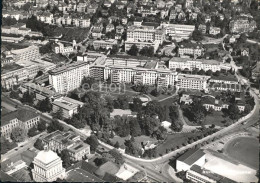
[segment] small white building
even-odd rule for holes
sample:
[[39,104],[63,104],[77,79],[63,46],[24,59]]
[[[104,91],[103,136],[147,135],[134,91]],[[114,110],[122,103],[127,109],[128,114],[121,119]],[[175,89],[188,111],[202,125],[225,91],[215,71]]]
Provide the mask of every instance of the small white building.
[[190,170],[190,168],[194,165],[196,165],[201,166],[205,164],[205,153],[200,149],[192,149],[190,150],[182,155],[182,156],[178,158],[176,162],[176,166],[177,172],[181,171],[185,171]]
[[81,102],[68,97],[61,97],[63,98],[56,99],[53,103],[53,112],[56,112],[61,108],[63,112],[63,117],[65,118],[69,118],[73,116],[73,114],[77,113],[78,111],[78,107],[81,107],[85,104]]

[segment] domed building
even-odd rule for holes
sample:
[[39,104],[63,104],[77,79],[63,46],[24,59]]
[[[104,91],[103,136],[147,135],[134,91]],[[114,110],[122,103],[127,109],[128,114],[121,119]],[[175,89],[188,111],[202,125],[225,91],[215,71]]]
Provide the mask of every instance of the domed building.
[[40,151],[34,159],[33,163],[34,167],[32,171],[33,179],[34,181],[39,182],[52,182],[57,180],[57,178],[59,178],[63,179],[63,178],[65,175],[65,170],[62,166],[62,161],[60,157],[54,152],[50,150],[48,150],[45,146],[45,150]]

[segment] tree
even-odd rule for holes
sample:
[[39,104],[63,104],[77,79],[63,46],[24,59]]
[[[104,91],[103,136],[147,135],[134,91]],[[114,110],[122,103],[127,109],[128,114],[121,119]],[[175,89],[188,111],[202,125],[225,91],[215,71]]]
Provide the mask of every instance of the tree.
[[135,141],[129,140],[125,140],[125,148],[126,146],[125,151],[126,153],[134,156],[138,156],[141,155],[141,151],[140,147],[138,147],[137,143],[133,142]]
[[97,137],[95,135],[91,135],[91,136],[87,138],[85,142],[89,144],[90,146],[91,151],[96,151],[97,146],[98,148],[99,143]]
[[159,126],[159,128],[153,132],[153,136],[157,138],[157,140],[165,140],[167,136],[167,131],[163,126]]
[[96,82],[95,78],[91,77],[84,77],[81,82],[81,85],[83,89],[90,89],[95,82]]
[[109,152],[110,156],[111,154],[114,159],[115,157],[115,163],[119,165],[122,165],[124,163],[124,159],[122,155],[118,150],[114,148],[115,149],[110,150]]
[[31,7],[31,3],[27,3],[23,5],[22,8],[24,11],[28,12],[29,11]]
[[17,99],[19,100],[20,99],[19,92],[17,91],[11,90],[10,94],[10,98]]
[[61,119],[59,120],[63,119],[63,109],[61,108],[59,108],[56,112],[52,113],[53,119]]
[[133,104],[131,110],[135,112],[137,112],[141,110],[142,108],[142,102],[140,98],[133,98]]
[[110,53],[111,55],[115,55],[119,50],[119,49],[117,45],[113,45],[111,50]]
[[13,142],[11,142],[5,138],[6,137],[1,136],[1,154],[5,154],[6,153],[10,150],[18,146],[17,145],[17,144]]
[[133,44],[130,49],[129,48],[128,54],[133,56],[137,56],[138,52],[138,50],[139,50],[135,44]]
[[119,95],[114,106],[116,108],[125,109],[129,109],[129,104],[130,98],[126,95]]
[[105,98],[106,102],[106,107],[110,113],[113,112],[114,108],[114,103],[113,99],[109,96],[106,96]]
[[17,127],[13,129],[11,133],[11,139],[15,142],[22,142],[24,141],[26,137],[26,133],[24,129],[19,127]]
[[206,70],[206,75],[211,76],[213,72],[211,71],[213,70],[208,70],[207,72]]
[[[50,112],[52,109],[52,105],[49,98],[47,96],[45,99],[38,102],[36,108],[42,112]],[[61,119],[60,117],[59,119]]]
[[44,146],[42,140],[41,139],[37,139],[35,143],[34,142],[34,147],[39,150],[44,150]]
[[66,168],[70,167],[72,163],[70,157],[69,151],[66,149],[65,149],[61,151],[61,157],[62,163],[64,168]]
[[36,76],[34,77],[36,78],[43,75],[43,71],[39,70],[41,71],[38,71]]
[[155,96],[156,97],[160,95],[160,92],[158,88],[156,88],[151,91],[151,95]]
[[196,41],[202,41],[203,40],[203,36],[201,32],[202,31],[200,31],[197,29],[195,29],[192,33],[192,39]]
[[228,108],[228,112],[229,116],[232,120],[237,120],[239,118],[239,114],[240,112],[238,108],[237,104],[230,104]]
[[53,132],[57,130],[62,131],[64,130],[64,128],[57,119],[53,119],[52,121],[47,128],[48,133],[49,133]]
[[177,121],[178,121],[179,117],[179,111],[177,106],[175,105],[171,105],[169,108],[169,116],[172,122],[173,123]]
[[22,99],[21,97],[21,102],[25,104],[32,105],[33,105],[35,97],[35,94],[33,93],[31,93],[28,91],[24,93]]
[[28,130],[28,136],[31,137],[32,137],[38,134],[38,131],[35,125],[33,128],[32,126],[32,128]]
[[137,119],[135,118],[131,118],[130,121],[130,135],[134,137],[139,136],[143,133],[142,132],[139,124]]
[[114,146],[114,147],[118,149],[120,146],[119,142],[117,141]]
[[46,129],[46,122],[42,120],[40,120],[40,122],[38,124],[37,129],[41,132],[45,131]]
[[205,71],[201,69],[198,73],[200,75],[205,75]]

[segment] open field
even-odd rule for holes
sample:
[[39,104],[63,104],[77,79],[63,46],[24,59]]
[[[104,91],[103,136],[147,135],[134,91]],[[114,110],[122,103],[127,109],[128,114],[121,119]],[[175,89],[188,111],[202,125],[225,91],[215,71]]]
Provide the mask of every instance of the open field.
[[76,169],[72,170],[68,172],[66,180],[69,182],[102,182],[102,180],[93,175],[88,172],[81,169]]
[[[146,142],[148,141],[153,142],[157,142],[157,140],[148,136],[147,136],[141,135],[143,136],[135,137],[135,142],[136,142],[141,145],[141,142]],[[128,140],[128,137],[122,137],[116,136],[112,139],[109,139],[113,142],[111,143],[116,143],[118,141],[120,145],[124,144],[125,140]]]
[[[223,117],[222,112],[216,111],[213,112],[213,113],[206,116],[204,122],[201,124],[205,125],[209,125],[213,124],[217,126],[223,127],[227,124],[228,125],[232,124],[233,122],[230,118],[226,117]],[[183,115],[184,119],[188,125],[193,126],[197,126],[199,125],[192,122],[185,116],[184,117]]]
[[177,147],[177,146],[181,147],[183,143],[186,143],[188,138],[191,137],[199,135],[191,132],[189,133],[177,133],[168,135],[167,139],[161,144],[157,146],[158,148],[157,147],[158,151],[158,154],[164,154],[166,153],[166,149],[173,149]]
[[224,153],[230,157],[233,158],[241,163],[251,167],[255,169],[258,169],[259,165],[259,149],[258,145],[259,143],[257,139],[256,138],[248,137],[240,137],[236,138],[227,143],[224,148]]
[[79,42],[87,38],[89,29],[87,28],[78,28],[72,27],[74,28],[69,28],[57,27],[54,31],[54,35],[58,35],[62,34],[63,36],[62,35],[62,40],[66,41],[71,42],[74,40],[76,40],[76,42]]

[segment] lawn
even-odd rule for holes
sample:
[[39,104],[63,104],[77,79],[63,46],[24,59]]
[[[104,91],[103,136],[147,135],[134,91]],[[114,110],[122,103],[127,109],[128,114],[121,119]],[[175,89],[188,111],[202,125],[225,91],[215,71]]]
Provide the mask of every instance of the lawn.
[[[214,125],[224,127],[225,125],[229,125],[233,123],[233,121],[231,119],[227,117],[223,117],[223,113],[219,111],[214,111],[213,113],[206,116],[204,122],[201,124],[205,125],[209,125],[214,124]],[[191,126],[199,126],[199,125],[194,123],[188,119],[184,114],[183,117],[187,124]]]
[[76,40],[76,42],[79,42],[87,38],[88,32],[89,32],[89,28],[75,28],[77,27],[69,28],[57,27],[54,31],[54,35],[58,35],[61,34],[63,35],[61,40],[72,42],[74,40]]
[[[142,135],[142,136],[135,137],[135,142],[136,142],[141,145],[141,142],[146,142],[148,141],[157,142],[157,140],[148,136],[146,136]],[[124,144],[125,140],[129,139],[127,138],[129,137],[122,137],[116,136],[112,139],[110,139],[113,144],[114,142],[114,144],[118,141],[120,145]]]
[[167,139],[163,143],[158,146],[157,145],[158,153],[159,154],[164,154],[166,153],[166,149],[172,149],[177,147],[178,146],[182,146],[182,144],[187,142],[188,138],[191,137],[197,136],[200,134],[196,134],[194,133],[191,132],[187,133],[177,133],[168,135]]
[[61,64],[61,63],[63,64],[67,62],[69,60],[64,56],[60,55],[60,54],[51,53],[49,54],[44,58],[43,59],[43,60],[51,62],[55,64]]
[[73,170],[72,170],[67,173],[67,178],[65,179],[69,182],[102,182],[102,180],[88,172],[83,170],[84,169],[75,169]]
[[259,148],[258,146],[259,142],[256,138],[248,137],[239,137],[237,138],[236,138],[227,143],[224,148],[224,153],[230,157],[235,159],[236,160],[237,160],[243,164],[247,165],[253,168],[258,169],[259,165]]

